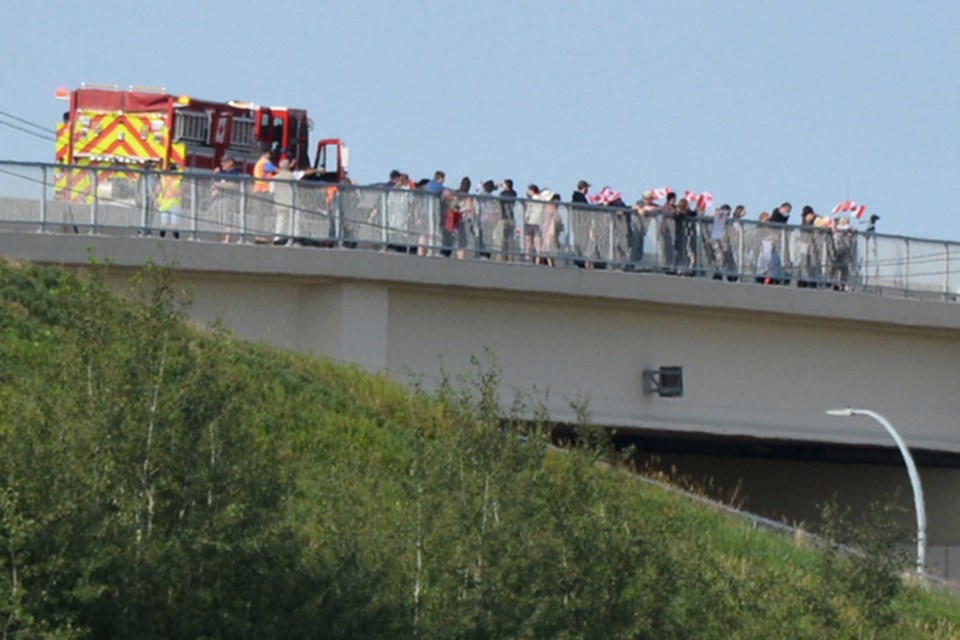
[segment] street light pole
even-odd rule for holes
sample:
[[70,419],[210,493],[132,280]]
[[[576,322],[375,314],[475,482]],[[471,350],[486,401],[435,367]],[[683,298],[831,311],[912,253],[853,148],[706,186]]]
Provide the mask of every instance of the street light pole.
[[922,575],[925,569],[926,541],[926,531],[927,527],[924,500],[920,478],[912,456],[905,442],[891,424],[881,415],[869,410],[847,408],[826,410],[826,413],[831,416],[848,417],[859,415],[870,417],[882,426],[897,444],[904,461],[912,487],[915,506],[917,525],[917,572]]

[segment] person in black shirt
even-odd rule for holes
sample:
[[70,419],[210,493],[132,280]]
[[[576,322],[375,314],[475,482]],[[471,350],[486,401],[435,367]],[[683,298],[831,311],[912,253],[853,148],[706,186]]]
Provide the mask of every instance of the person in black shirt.
[[576,203],[580,203],[587,204],[587,194],[591,185],[584,180],[580,180],[575,191],[572,193],[571,202]]
[[789,202],[785,202],[778,207],[774,209],[770,217],[769,222],[783,224],[787,224],[793,206]]
[[512,179],[505,179],[500,186],[501,214],[495,230],[492,245],[497,261],[504,262],[510,260],[510,256],[514,251],[514,208],[517,196]]

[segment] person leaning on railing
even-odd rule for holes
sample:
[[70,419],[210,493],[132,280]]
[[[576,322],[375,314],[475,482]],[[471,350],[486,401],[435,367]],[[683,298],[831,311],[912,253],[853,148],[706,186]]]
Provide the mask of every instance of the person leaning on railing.
[[674,213],[675,233],[675,264],[677,275],[690,276],[694,275],[697,267],[697,229],[695,223],[696,211],[690,208],[688,201],[682,197],[678,202]]
[[746,214],[745,205],[737,205],[725,223],[722,243],[723,271],[728,281],[735,282],[739,280],[741,270],[740,259],[740,252],[743,245],[744,230],[742,221]]
[[[430,232],[432,231],[431,218],[433,214],[432,201],[425,197],[421,202],[420,229],[421,233],[418,239],[418,248],[417,253],[422,256],[427,254],[427,247],[434,244],[434,238],[430,237]],[[445,177],[445,172],[439,170],[434,173],[433,179],[428,181],[420,187],[425,193],[435,194],[439,201],[440,212],[444,212],[449,193],[444,187]],[[441,228],[441,244],[443,244],[443,229]],[[443,222],[441,214],[441,227]]]
[[523,211],[523,220],[524,260],[536,263],[541,251],[541,228],[543,221],[543,205],[541,201],[540,188],[535,184],[529,184],[527,191],[527,200],[522,203]]
[[828,246],[828,259],[831,270],[830,281],[835,291],[848,291],[849,283],[856,257],[856,229],[850,226],[849,218],[842,217],[834,221],[831,242]]
[[[713,239],[713,232],[716,213],[709,214],[705,203],[700,200],[696,207],[696,225],[699,238],[695,244],[697,248],[697,254],[699,261],[696,272],[700,275],[705,276],[709,273],[717,270],[719,262],[719,254],[716,250],[716,245]],[[725,211],[729,213],[729,205]]]
[[815,225],[818,217],[811,205],[805,205],[802,211],[801,224],[799,230],[795,230],[793,234],[797,239],[794,255],[798,263],[796,276],[798,288],[817,288],[822,278],[820,271],[821,237]]
[[220,165],[213,171],[217,177],[211,188],[211,200],[216,218],[216,223],[223,231],[223,242],[231,242],[231,229],[236,228],[236,221],[240,216],[238,197],[240,186],[239,181],[243,174],[231,156],[225,155],[221,158]]
[[559,221],[559,206],[560,196],[545,188],[540,195],[545,204],[543,206],[543,222],[541,228],[541,240],[540,251],[537,263],[546,265],[551,267],[555,266],[554,256],[557,250],[557,238]]
[[500,218],[501,207],[495,195],[496,185],[493,180],[488,179],[481,184],[480,193],[477,203],[477,222],[476,235],[477,257],[488,258],[492,257],[488,244],[492,236],[494,236],[496,227]]
[[458,190],[455,194],[455,200],[452,211],[455,212],[455,228],[457,245],[456,258],[462,260],[466,257],[466,250],[470,243],[470,238],[474,236],[475,229],[474,210],[474,198],[469,194],[472,184],[469,177],[463,177]]
[[727,249],[725,244],[725,240],[731,209],[728,204],[721,204],[714,212],[712,216],[703,218],[702,242],[708,246],[704,250],[710,252],[710,264],[713,274],[713,279],[722,280],[725,274]]
[[285,245],[290,241],[292,236],[296,236],[298,231],[295,227],[298,221],[295,212],[295,182],[316,174],[319,170],[311,168],[300,170],[295,168],[295,163],[285,158],[279,161],[277,172],[272,176],[274,193],[275,227],[273,245]]
[[494,236],[494,244],[498,261],[505,262],[511,260],[511,256],[515,250],[515,222],[514,211],[517,199],[517,193],[514,189],[513,179],[504,179],[499,186],[499,196],[501,213]]
[[756,283],[776,285],[781,284],[783,277],[782,261],[779,248],[780,224],[774,225],[770,224],[771,216],[768,212],[761,212],[755,234],[756,275],[755,279]]
[[676,273],[676,241],[675,237],[676,225],[675,220],[677,213],[676,201],[677,197],[676,193],[670,192],[666,194],[665,203],[659,210],[658,238],[660,245],[661,267],[667,273]]

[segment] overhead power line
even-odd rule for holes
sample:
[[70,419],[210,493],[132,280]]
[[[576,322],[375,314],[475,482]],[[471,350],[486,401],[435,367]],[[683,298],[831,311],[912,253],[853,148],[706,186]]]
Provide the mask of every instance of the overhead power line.
[[15,121],[29,126],[51,135],[55,135],[56,131],[49,127],[41,125],[17,116],[13,114],[0,110],[0,116],[3,116]]
[[8,127],[29,135],[51,142],[55,141],[55,136],[48,134],[42,134],[14,124],[0,120],[0,125]]

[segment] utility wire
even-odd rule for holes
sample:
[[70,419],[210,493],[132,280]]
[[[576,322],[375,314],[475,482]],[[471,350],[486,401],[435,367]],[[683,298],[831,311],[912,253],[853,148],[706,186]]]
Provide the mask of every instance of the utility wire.
[[4,111],[0,110],[0,115],[35,128],[45,133],[55,135],[56,131],[53,129],[22,118]]
[[37,133],[29,129],[0,120],[0,125],[6,126],[24,133],[41,139],[46,141],[53,142],[56,140],[55,136]]

